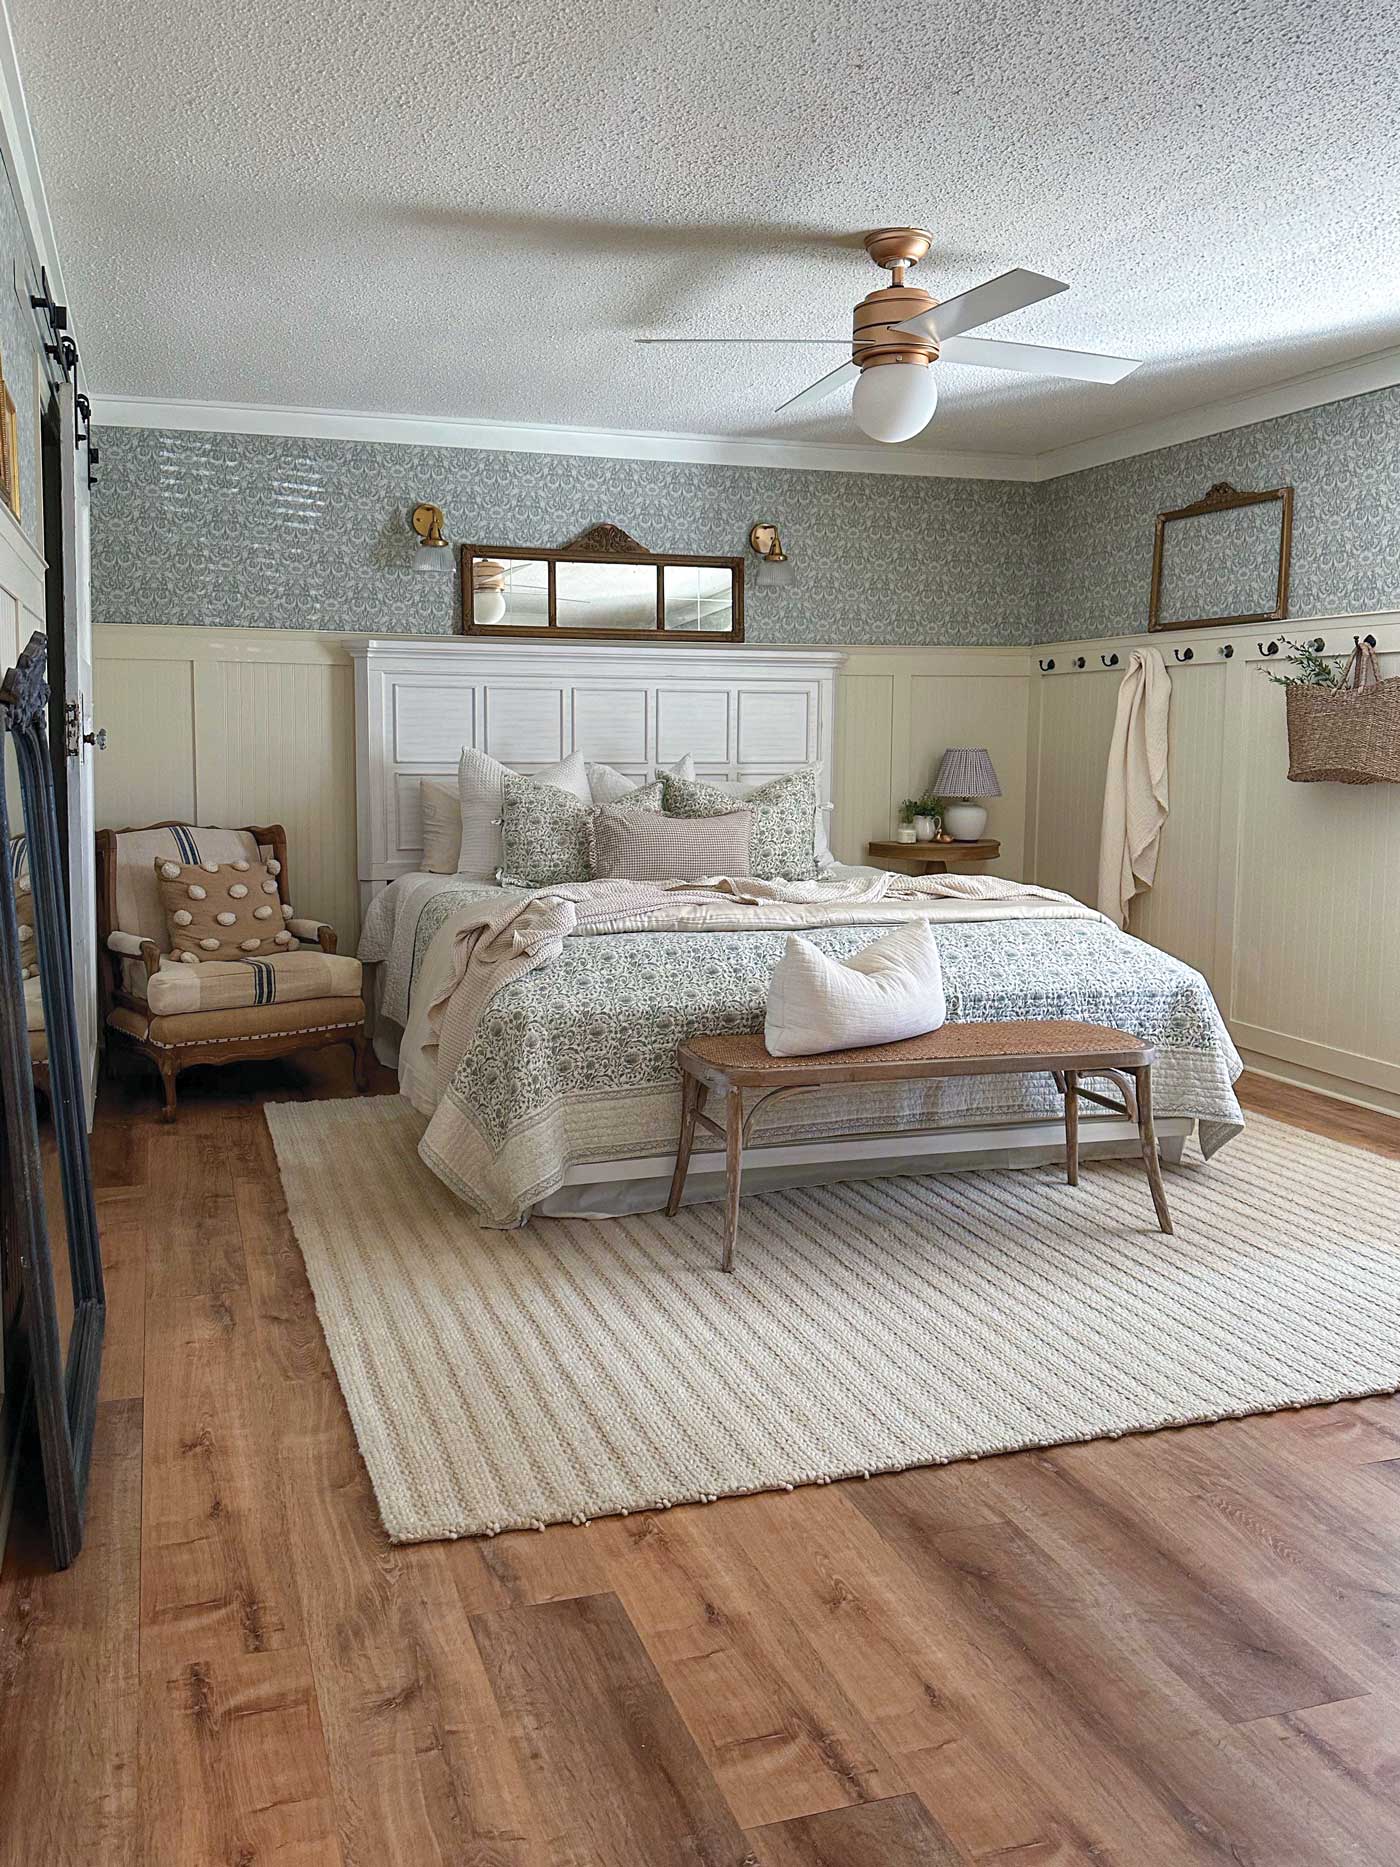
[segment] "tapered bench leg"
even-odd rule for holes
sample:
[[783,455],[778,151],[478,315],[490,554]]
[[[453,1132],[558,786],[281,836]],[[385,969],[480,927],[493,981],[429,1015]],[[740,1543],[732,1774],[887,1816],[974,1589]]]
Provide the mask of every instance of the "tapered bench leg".
[[731,1083],[726,1098],[726,1199],[725,1232],[721,1269],[725,1272],[732,1272],[734,1251],[739,1223],[743,1136],[743,1111],[742,1094],[738,1087]]
[[1079,1134],[1078,1072],[1068,1070],[1063,1073],[1064,1114],[1066,1141],[1066,1171],[1067,1183],[1071,1186],[1077,1186],[1079,1182],[1078,1144]]
[[1143,1066],[1132,1071],[1136,1081],[1139,1131],[1144,1162],[1161,1231],[1166,1234],[1174,1234],[1167,1203],[1152,1112],[1150,1066]]
[[682,1074],[683,1096],[682,1116],[675,1166],[666,1211],[668,1215],[673,1215],[678,1211],[688,1170],[697,1116],[702,1110],[708,1088],[686,1070]]

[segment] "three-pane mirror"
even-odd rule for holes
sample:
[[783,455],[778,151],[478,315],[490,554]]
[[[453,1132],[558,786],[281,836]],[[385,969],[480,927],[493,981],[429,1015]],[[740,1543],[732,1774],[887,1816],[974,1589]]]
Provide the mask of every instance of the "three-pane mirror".
[[743,639],[743,559],[651,553],[613,525],[598,525],[558,550],[465,546],[462,553],[463,633],[590,639],[655,637],[733,643]]

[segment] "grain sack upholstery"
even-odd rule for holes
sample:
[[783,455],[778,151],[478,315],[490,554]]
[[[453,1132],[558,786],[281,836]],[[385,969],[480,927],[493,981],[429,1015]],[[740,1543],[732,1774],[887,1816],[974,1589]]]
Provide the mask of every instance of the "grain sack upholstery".
[[29,1055],[32,1063],[46,1063],[48,1059],[48,1046],[40,979],[36,976],[25,978],[23,986],[26,1022],[26,1032]]
[[282,1005],[308,999],[360,998],[363,972],[359,961],[352,957],[300,950],[240,960],[213,959],[192,966],[171,955],[162,956],[158,970],[147,981],[146,1000],[152,1014],[160,1016],[193,1012],[220,1012],[241,1007]]
[[[159,1016],[120,1007],[109,1014],[108,1027],[163,1050],[227,1048],[227,1054],[236,1060],[238,1044],[249,1045],[253,1040],[302,1039],[318,1033],[335,1033],[334,1041],[348,1041],[349,1034],[363,1027],[365,1008],[362,998],[311,999],[265,1007],[245,1007],[222,1011]],[[289,1040],[284,1047],[287,1054],[306,1045]]]
[[97,833],[99,931],[103,954],[108,1054],[133,1048],[159,1071],[164,1087],[164,1119],[175,1119],[177,1076],[190,1066],[284,1055],[343,1043],[354,1051],[356,1084],[363,1089],[368,1050],[360,963],[336,953],[336,930],[317,919],[295,915],[289,897],[286,833],[280,825],[215,828],[168,823]]
[[240,857],[232,862],[181,863],[172,859],[157,859],[154,864],[166,933],[165,949],[190,965],[267,957],[296,945],[286,923],[292,919],[291,906],[281,901],[277,878],[281,866],[274,857],[264,862]]
[[11,836],[5,858],[8,862],[15,893],[21,972],[23,984],[27,1046],[31,1064],[46,1067],[48,1060],[48,1045],[37,959],[37,943],[34,920],[34,901],[28,861],[28,840],[25,834]]

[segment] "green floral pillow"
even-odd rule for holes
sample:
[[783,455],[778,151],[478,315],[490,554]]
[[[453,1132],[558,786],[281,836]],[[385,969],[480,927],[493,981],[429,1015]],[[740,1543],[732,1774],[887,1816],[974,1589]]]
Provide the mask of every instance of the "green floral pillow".
[[[503,779],[502,862],[496,879],[504,885],[530,888],[591,879],[587,829],[592,807],[567,792],[524,775],[508,772]],[[659,780],[627,794],[625,808],[660,811],[663,787]]]
[[[802,880],[816,876],[814,832],[819,801],[815,773],[810,769],[799,769],[742,793],[742,803],[754,811],[750,843],[751,874],[754,878]],[[691,817],[722,815],[736,809],[736,791],[702,781],[684,781],[667,776],[663,780],[663,808],[668,814]]]

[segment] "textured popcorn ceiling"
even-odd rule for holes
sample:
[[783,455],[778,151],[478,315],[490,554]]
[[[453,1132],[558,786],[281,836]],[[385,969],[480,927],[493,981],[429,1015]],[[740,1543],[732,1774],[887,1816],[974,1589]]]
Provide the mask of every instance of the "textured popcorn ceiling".
[[835,348],[636,349],[635,333],[842,335],[854,300],[882,280],[852,237],[871,225],[921,221],[938,240],[916,281],[944,297],[1015,264],[1066,278],[1072,291],[982,333],[1139,355],[1149,366],[1117,388],[945,369],[928,448],[1033,453],[1172,414],[1400,343],[1400,143],[1394,121],[1400,0],[1059,0],[940,6],[870,0],[735,5],[729,0],[433,6],[425,0],[9,0],[18,49],[91,386],[96,392],[676,432],[859,442],[843,397],[781,417],[772,408],[842,357]]

